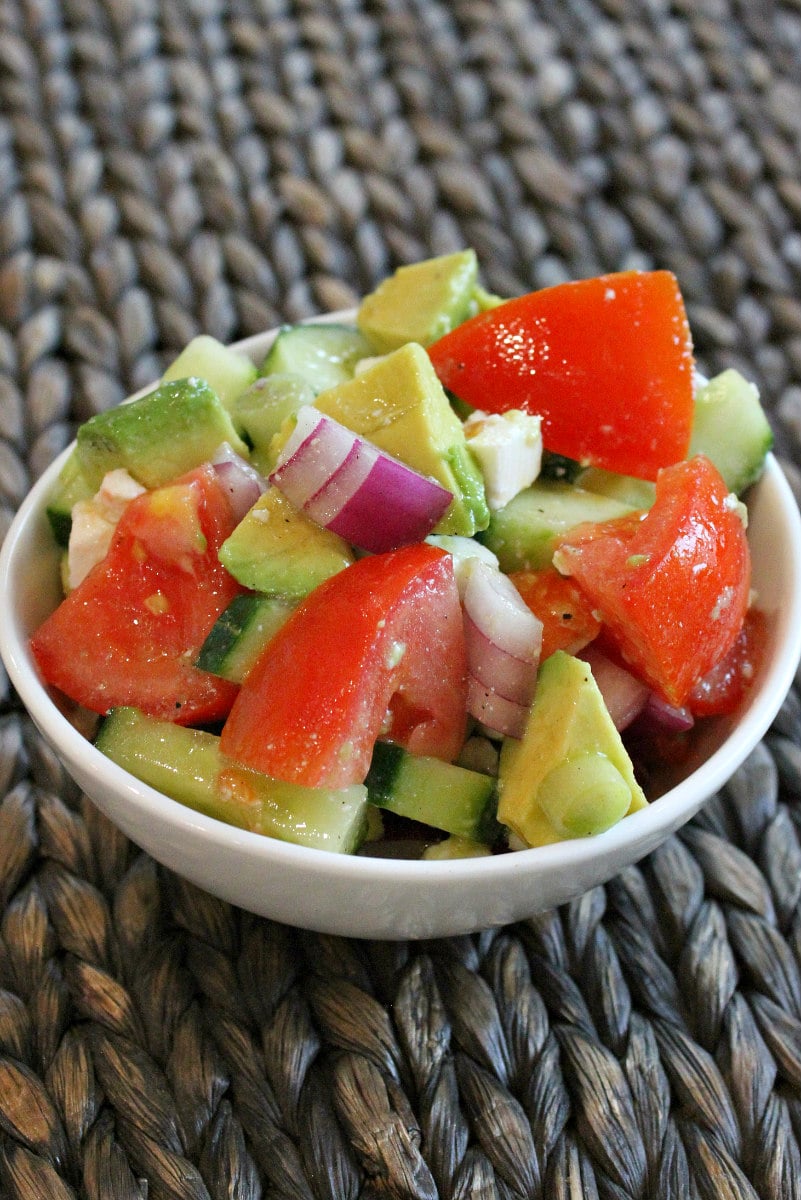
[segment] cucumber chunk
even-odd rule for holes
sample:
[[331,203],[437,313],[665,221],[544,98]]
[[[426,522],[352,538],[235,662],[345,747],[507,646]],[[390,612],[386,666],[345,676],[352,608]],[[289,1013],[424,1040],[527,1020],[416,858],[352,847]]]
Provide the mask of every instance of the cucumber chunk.
[[316,395],[353,377],[356,364],[373,353],[370,343],[356,327],[339,324],[321,324],[309,323],[282,327],[262,365],[261,373],[266,376],[277,373],[297,375],[308,384]]
[[196,664],[198,668],[220,676],[232,682],[241,683],[248,673],[263,649],[296,606],[293,602],[282,597],[245,593],[235,597],[217,619],[201,648]]
[[315,393],[311,385],[299,376],[284,372],[259,377],[234,403],[232,413],[235,424],[242,430],[252,447],[252,462],[267,476],[275,464],[275,455],[271,448],[271,443],[287,418],[293,416],[302,406],[314,403]]
[[141,781],[190,808],[228,824],[285,841],[340,853],[355,853],[362,841],[366,827],[366,788],[361,784],[338,790],[306,787],[275,780],[233,762],[221,754],[217,735],[150,717],[133,708],[124,707],[113,710],[103,723],[95,744],[104,754]]
[[759,400],[757,388],[734,369],[728,369],[715,377],[698,390],[695,400],[694,420],[688,457],[698,453],[704,453],[719,470],[728,488],[738,495],[758,479],[764,467],[765,459],[773,444],[773,432]]
[[502,509],[492,514],[489,526],[480,536],[480,541],[497,555],[501,569],[506,573],[519,570],[539,570],[551,562],[558,538],[572,528],[584,522],[600,522],[622,516],[634,510],[634,506],[563,482],[538,479],[532,486],[522,491]]
[[375,746],[366,784],[370,803],[404,817],[460,837],[490,845],[500,832],[495,817],[495,786],[492,777],[431,757],[412,755],[396,744],[380,741]]
[[577,481],[580,488],[618,501],[632,508],[646,510],[652,506],[655,498],[655,484],[650,481],[609,471],[598,467],[589,467],[580,474]]

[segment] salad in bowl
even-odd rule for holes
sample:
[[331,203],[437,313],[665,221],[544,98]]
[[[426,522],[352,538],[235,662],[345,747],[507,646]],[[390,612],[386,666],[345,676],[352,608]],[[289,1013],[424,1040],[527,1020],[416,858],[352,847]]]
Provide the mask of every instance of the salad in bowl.
[[677,282],[668,271],[616,273],[502,300],[481,288],[475,254],[468,250],[398,269],[352,312],[287,327],[228,348],[205,336],[192,341],[153,388],[87,421],[23,506],[4,545],[2,654],[21,699],[83,787],[144,849],[218,894],[277,919],[366,936],[449,933],[515,919],[602,880],[679,828],[764,734],[788,687],[799,655],[799,533],[796,507],[771,453],[772,433],[754,386],[732,369],[708,381],[696,373],[687,316]]

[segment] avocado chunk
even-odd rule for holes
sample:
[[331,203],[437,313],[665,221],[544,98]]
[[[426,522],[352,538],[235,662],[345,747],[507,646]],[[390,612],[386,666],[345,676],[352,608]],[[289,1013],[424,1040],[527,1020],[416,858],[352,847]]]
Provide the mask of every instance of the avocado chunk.
[[247,455],[247,448],[235,430],[230,416],[215,392],[204,380],[194,377],[166,383],[138,399],[94,415],[78,429],[76,445],[77,466],[93,494],[108,471],[123,466],[146,489],[160,486],[211,459],[222,443],[227,442],[238,454]]
[[387,353],[398,348],[407,342],[417,342],[425,347],[443,336],[477,310],[477,280],[478,270],[476,254],[471,248],[454,253],[436,257],[399,268],[361,301],[357,315],[357,324],[377,353]]
[[258,592],[294,599],[302,599],[324,580],[352,563],[355,557],[346,542],[335,534],[316,524],[298,510],[275,487],[269,487],[220,547],[219,558],[228,571],[244,586]]
[[758,389],[734,369],[727,369],[706,383],[696,394],[693,425],[688,457],[701,453],[705,454],[718,469],[730,491],[739,495],[761,475],[768,452],[773,446],[773,432],[760,402]]
[[505,738],[500,755],[498,819],[530,847],[601,833],[632,812],[648,804],[635,776],[632,764],[587,663],[563,651],[555,651],[541,665],[534,699],[522,739]]
[[482,476],[468,448],[461,423],[452,410],[445,392],[424,349],[417,343],[409,343],[381,358],[350,380],[319,394],[315,407],[421,473],[435,479],[452,493],[454,498],[435,529],[437,533],[471,536],[488,525],[489,515]]
[[507,573],[520,570],[538,570],[550,564],[559,538],[576,526],[585,522],[601,522],[617,518],[635,510],[634,506],[614,497],[600,494],[561,481],[538,479],[529,487],[520,492],[503,508],[493,513],[488,526],[481,536],[481,541],[497,556],[501,569]]
[[166,382],[193,377],[203,379],[216,393],[225,408],[230,411],[235,400],[250,386],[257,376],[257,369],[254,363],[245,355],[228,347],[210,335],[204,334],[192,339],[164,373],[161,381]]

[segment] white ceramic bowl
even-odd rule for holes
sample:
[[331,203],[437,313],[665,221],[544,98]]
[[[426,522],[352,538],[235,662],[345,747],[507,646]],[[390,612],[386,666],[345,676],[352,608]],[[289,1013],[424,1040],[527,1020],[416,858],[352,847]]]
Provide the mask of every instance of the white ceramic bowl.
[[[760,673],[736,719],[717,719],[707,724],[686,774],[658,799],[601,836],[493,857],[438,862],[352,857],[295,846],[230,827],[192,811],[143,784],[102,755],[74,728],[39,678],[28,648],[28,636],[59,600],[58,559],[45,512],[46,500],[68,450],[44,473],[19,510],[0,551],[0,651],[11,680],[36,725],[82,789],[123,832],[158,861],[213,894],[257,914],[294,925],[345,936],[392,939],[446,936],[509,923],[569,900],[648,854],[693,816],[704,802],[724,784],[766,732],[791,684],[801,651],[801,522],[795,500],[775,459],[770,455],[765,475],[749,496],[749,533],[759,605],[768,616],[769,637]],[[258,360],[264,356],[274,334],[265,334],[240,344]]]

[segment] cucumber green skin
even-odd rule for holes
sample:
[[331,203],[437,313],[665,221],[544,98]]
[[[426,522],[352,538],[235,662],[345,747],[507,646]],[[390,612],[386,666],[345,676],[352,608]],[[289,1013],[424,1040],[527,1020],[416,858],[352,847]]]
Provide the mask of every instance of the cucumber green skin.
[[297,605],[281,597],[256,595],[247,593],[236,597],[216,620],[201,649],[195,666],[235,683],[242,682],[265,647]]
[[395,743],[377,742],[366,781],[369,802],[375,806],[450,834],[491,845],[497,839],[500,829],[495,819],[495,784],[491,777],[430,757],[411,755]]
[[309,324],[282,326],[260,370],[263,375],[288,373],[302,377],[316,395],[351,378],[358,361],[371,355],[373,351],[365,336],[356,327],[339,324]]
[[219,752],[219,738],[212,733],[152,718],[133,708],[113,709],[101,726],[95,745],[109,758],[143,782],[188,807],[230,825],[300,845],[342,853],[353,853],[360,847],[366,827],[366,790],[362,784],[339,790],[305,787],[275,780],[232,762]]

